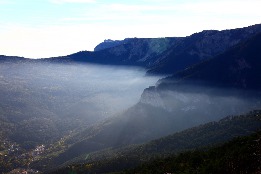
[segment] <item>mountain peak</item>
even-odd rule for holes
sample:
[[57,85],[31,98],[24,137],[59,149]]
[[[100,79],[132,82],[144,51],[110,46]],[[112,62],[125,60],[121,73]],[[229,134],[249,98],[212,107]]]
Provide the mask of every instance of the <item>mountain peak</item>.
[[115,47],[117,46],[128,42],[128,39],[120,40],[105,39],[104,42],[101,43],[97,45],[94,49],[95,53],[97,51],[99,51],[110,48]]

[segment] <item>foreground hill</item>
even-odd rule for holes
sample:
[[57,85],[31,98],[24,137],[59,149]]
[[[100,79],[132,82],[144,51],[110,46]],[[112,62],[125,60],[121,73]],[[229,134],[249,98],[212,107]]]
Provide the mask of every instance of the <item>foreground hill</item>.
[[163,173],[167,172],[182,173],[200,173],[205,174],[211,173],[215,174],[226,173],[261,173],[260,163],[261,159],[260,142],[261,138],[261,134],[259,131],[258,133],[245,137],[235,139],[223,145],[218,147],[212,148],[206,151],[191,151],[183,153],[177,156],[173,156],[168,158],[162,159],[158,159],[151,162],[143,165],[132,170],[121,172],[122,173]]
[[[132,168],[149,161],[156,159],[153,163],[149,163],[130,171],[130,173],[147,173],[144,171],[148,169],[148,173],[153,173],[157,171],[162,172],[174,172],[169,169],[168,171],[163,171],[165,166],[171,167],[173,165],[173,161],[182,157],[188,157],[188,159],[182,158],[188,164],[187,168],[179,168],[179,170],[189,170],[193,165],[189,155],[202,154],[197,158],[200,159],[198,163],[202,162],[202,165],[215,165],[213,162],[213,164],[203,163],[205,161],[212,160],[211,157],[205,154],[211,152],[218,150],[216,154],[221,156],[215,156],[216,160],[221,160],[216,165],[221,165],[230,161],[222,161],[221,155],[225,155],[228,156],[232,154],[240,148],[245,147],[249,148],[254,147],[251,152],[247,151],[237,156],[243,159],[243,156],[250,157],[256,160],[254,153],[259,153],[257,144],[254,146],[246,146],[238,145],[238,143],[227,143],[229,144],[233,144],[232,149],[222,151],[222,148],[227,147],[226,145],[208,150],[208,147],[228,141],[235,137],[249,135],[261,129],[261,110],[251,112],[245,115],[237,116],[229,116],[217,122],[213,122],[186,130],[160,139],[155,140],[143,145],[135,145],[122,148],[114,148],[88,154],[82,154],[82,156],[71,161],[75,163],[73,164],[49,173],[67,173],[71,171],[78,173],[103,173],[116,172],[128,169]],[[188,152],[180,154],[182,152],[198,149],[202,151]],[[250,166],[258,167],[256,162]],[[247,168],[242,166],[241,170],[248,170]],[[238,159],[231,156],[229,159]],[[261,136],[258,134],[252,137]],[[178,154],[178,157],[172,156]]]

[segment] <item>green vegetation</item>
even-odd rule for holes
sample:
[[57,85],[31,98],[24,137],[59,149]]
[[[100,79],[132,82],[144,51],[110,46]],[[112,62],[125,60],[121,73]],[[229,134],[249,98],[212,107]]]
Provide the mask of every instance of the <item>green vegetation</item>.
[[[220,146],[210,148],[207,150],[196,150],[183,152],[178,155],[173,155],[166,158],[157,158],[138,166],[133,169],[124,170],[124,168],[129,166],[124,165],[124,159],[120,157],[117,161],[100,162],[89,164],[84,164],[72,165],[66,168],[52,172],[53,174],[57,173],[61,174],[70,173],[70,172],[79,174],[88,173],[115,173],[130,174],[134,173],[141,174],[160,173],[158,174],[167,173],[173,173],[178,174],[193,173],[209,174],[207,173],[218,174],[227,173],[231,174],[242,173],[257,173],[261,171],[261,165],[260,167],[261,157],[261,132],[259,132],[249,136],[236,138],[233,140]],[[125,157],[125,161],[127,160],[130,165],[134,163],[132,158]]]
[[133,173],[140,173],[144,174],[149,173],[169,173],[182,174],[188,173],[195,174],[193,173],[210,174],[208,173],[216,174],[220,174],[227,173],[231,174],[244,173],[259,173],[261,170],[261,148],[261,132],[245,137],[237,138],[223,145],[218,147],[212,148],[206,151],[197,151],[199,150],[185,152],[180,154],[176,156],[172,156],[164,159],[157,159],[151,162],[142,165],[134,169],[121,172],[126,174]]
[[[220,147],[214,147],[230,140],[236,137],[252,134],[253,133],[261,128],[261,111],[254,111],[245,115],[237,116],[230,116],[223,119],[218,122],[213,122],[177,133],[161,139],[155,140],[143,145],[136,145],[115,149],[109,149],[98,152],[83,155],[70,161],[71,165],[65,164],[58,170],[52,173],[65,173],[69,171],[73,171],[77,173],[95,173],[118,172],[125,170],[125,172],[134,173],[140,171],[145,174],[147,169],[149,173],[157,173],[157,170],[149,165],[159,166],[158,173],[173,172],[191,172],[195,166],[193,160],[203,166],[195,171],[200,172],[204,170],[211,169],[211,165],[222,165],[224,164],[219,162],[223,160],[222,154],[225,160],[232,154],[233,160],[236,160],[233,155],[237,156],[240,151],[244,152],[243,157],[252,161],[252,150],[254,151],[258,149],[253,149],[246,151],[248,147],[252,148],[252,145],[247,144],[244,146],[240,146],[238,141],[245,140],[243,138],[229,144],[223,145]],[[173,163],[176,165],[181,165],[175,170],[170,170]],[[127,169],[134,168],[144,163],[144,166],[128,171]],[[230,153],[230,148],[236,149]],[[185,171],[186,166],[188,166],[189,171]],[[218,159],[217,164],[212,160]],[[204,166],[209,163],[207,162],[210,161],[209,166]],[[260,133],[254,136],[260,136]],[[166,162],[170,160],[170,164]],[[182,164],[178,164],[179,160]],[[231,148],[230,144],[234,145]],[[237,161],[233,161],[231,162],[236,163]],[[222,148],[224,150],[221,154]],[[163,169],[170,169],[164,171]],[[246,138],[247,141],[250,138]],[[249,156],[246,155],[249,152]],[[153,160],[154,162],[150,164]],[[149,170],[150,168],[154,170]],[[182,168],[183,165],[184,171]]]

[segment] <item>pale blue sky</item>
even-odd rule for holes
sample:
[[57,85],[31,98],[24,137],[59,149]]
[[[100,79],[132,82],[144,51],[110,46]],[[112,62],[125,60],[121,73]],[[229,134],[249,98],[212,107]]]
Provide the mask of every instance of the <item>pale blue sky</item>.
[[160,0],[133,0],[129,1],[111,0],[0,0],[0,54],[30,57],[45,57],[65,55],[82,50],[92,50],[97,44],[105,39],[123,39],[127,37],[158,37],[185,36],[207,29],[218,29],[218,30],[242,27],[255,24],[260,23],[261,15],[260,9],[261,5],[261,0]]

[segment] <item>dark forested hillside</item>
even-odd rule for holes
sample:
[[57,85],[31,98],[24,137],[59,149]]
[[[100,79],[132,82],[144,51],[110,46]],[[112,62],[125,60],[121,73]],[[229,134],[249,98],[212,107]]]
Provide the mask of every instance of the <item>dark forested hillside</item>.
[[184,173],[198,173],[207,174],[211,173],[216,174],[227,173],[231,174],[244,173],[261,173],[261,168],[260,164],[261,160],[261,153],[260,146],[261,134],[259,131],[258,133],[245,137],[235,139],[223,145],[218,147],[212,148],[206,151],[191,151],[182,153],[176,156],[172,156],[168,158],[162,159],[157,159],[131,170],[127,170],[119,173],[167,173],[175,173],[179,174]]
[[149,73],[163,73],[172,74],[189,67],[194,64],[213,57],[218,55],[222,53],[235,45],[246,40],[251,37],[261,32],[261,25],[255,25],[249,27],[237,29],[229,30],[218,31],[214,30],[207,30],[197,33],[178,41],[173,47],[163,54],[156,64],[150,68]]
[[171,81],[179,81],[180,84],[188,82],[189,84],[190,80],[192,83],[199,82],[204,84],[202,85],[208,85],[224,87],[241,88],[245,89],[260,90],[261,88],[261,83],[259,79],[261,79],[261,72],[260,68],[261,62],[261,34],[258,34],[245,42],[240,44],[220,55],[210,60],[204,62],[200,64],[195,65],[170,77],[163,80],[160,86],[171,84]]
[[[233,163],[239,164],[236,159],[240,158],[244,162],[261,157],[260,151],[258,151],[258,144],[252,144],[252,140],[245,144],[240,140],[248,140],[243,138],[242,138],[217,148],[212,148],[208,150],[210,146],[221,144],[234,138],[235,137],[249,135],[261,129],[261,111],[254,111],[245,115],[237,116],[230,116],[223,119],[218,122],[213,122],[193,128],[184,131],[159,139],[155,140],[143,145],[135,145],[122,148],[114,148],[88,154],[84,154],[80,157],[71,162],[77,163],[50,173],[65,173],[71,171],[79,173],[104,173],[117,172],[131,168],[154,159],[154,163],[149,163],[129,172],[134,173],[138,172],[143,173],[148,169],[148,173],[161,172],[175,172],[173,171],[164,171],[166,166],[172,167],[174,161],[181,158],[188,166],[183,168],[180,165],[178,169],[172,168],[168,168],[174,170],[191,170],[191,168],[195,167],[191,160],[196,154],[200,154],[198,163],[202,164],[202,166],[198,166],[198,170],[205,170],[205,166],[210,171],[212,165],[218,165],[212,167],[219,167],[229,162],[222,157],[224,155],[230,159],[234,159]],[[257,161],[251,164],[253,168],[258,169]],[[236,170],[249,170],[244,167],[238,166]],[[249,139],[260,137],[260,134],[256,134]],[[200,151],[185,152],[189,150],[195,150],[200,149]],[[244,146],[238,146],[238,142],[244,144]],[[251,159],[244,160],[245,157],[251,157]],[[174,154],[178,154],[182,153],[177,156],[171,156]],[[244,151],[242,155],[237,153]],[[254,154],[255,153],[259,153],[259,157]],[[206,161],[215,160],[210,163]],[[232,144],[232,147],[226,148]],[[248,150],[252,151],[250,154]],[[220,162],[215,163],[216,160]]]

